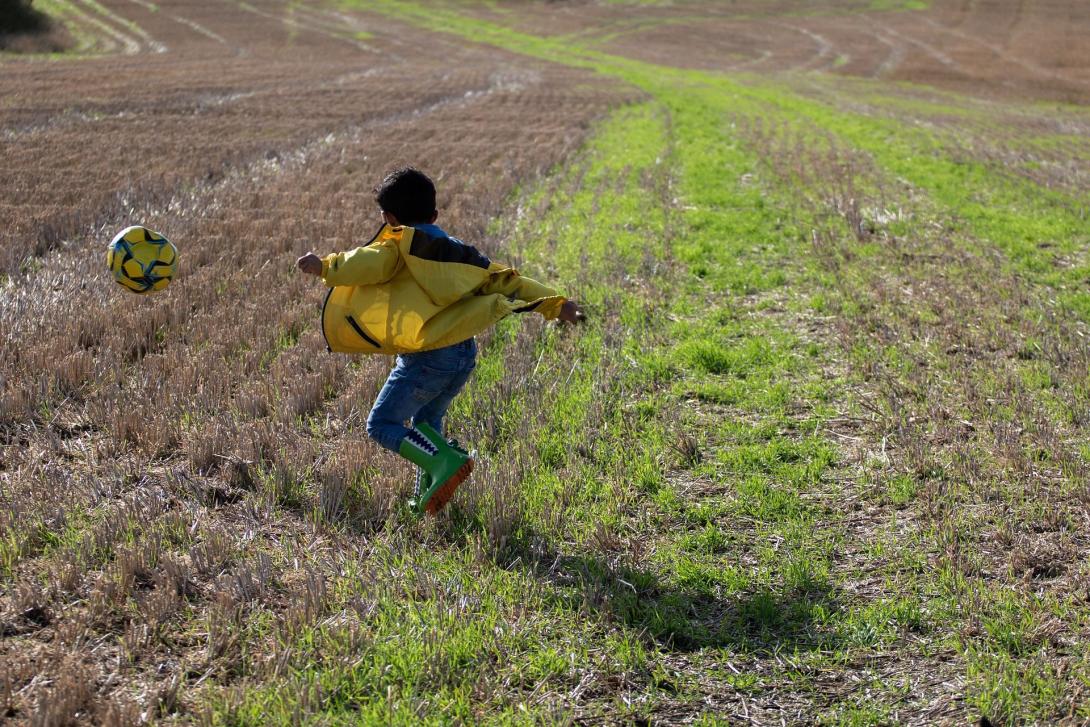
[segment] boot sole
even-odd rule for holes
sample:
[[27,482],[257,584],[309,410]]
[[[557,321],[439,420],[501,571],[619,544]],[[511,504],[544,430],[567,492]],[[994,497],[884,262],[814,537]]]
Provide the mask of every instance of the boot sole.
[[474,459],[469,459],[434,493],[425,506],[425,510],[429,515],[434,515],[446,505],[453,496],[458,486],[468,478],[474,467]]

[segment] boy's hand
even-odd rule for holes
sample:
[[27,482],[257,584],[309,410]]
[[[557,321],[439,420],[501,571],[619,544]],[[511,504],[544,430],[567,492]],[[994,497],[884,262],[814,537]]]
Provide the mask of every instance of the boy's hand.
[[303,272],[308,274],[320,276],[322,272],[322,260],[311,251],[297,259],[297,267]]
[[579,305],[572,301],[567,299],[562,305],[558,318],[562,321],[569,323],[581,323],[585,321],[586,317]]

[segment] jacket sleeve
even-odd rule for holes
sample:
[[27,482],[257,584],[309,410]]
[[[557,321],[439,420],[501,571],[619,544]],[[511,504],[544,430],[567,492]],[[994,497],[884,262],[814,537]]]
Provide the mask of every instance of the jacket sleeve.
[[384,282],[390,279],[396,271],[399,258],[396,248],[379,244],[357,248],[350,251],[330,254],[322,259],[322,277],[328,287],[370,285]]
[[478,291],[483,294],[502,294],[509,298],[537,304],[528,309],[539,313],[548,320],[557,318],[566,299],[554,290],[530,278],[524,277],[515,269],[492,263],[489,268],[490,278]]

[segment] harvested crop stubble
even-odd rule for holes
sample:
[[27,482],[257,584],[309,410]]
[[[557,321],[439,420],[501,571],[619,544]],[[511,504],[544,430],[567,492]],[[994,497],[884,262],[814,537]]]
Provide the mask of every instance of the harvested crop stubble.
[[[1019,126],[1057,131],[1086,117],[1084,109],[1020,103],[988,103],[930,90],[835,82],[818,74],[794,74],[774,79],[676,73],[582,50],[577,60],[636,81],[659,98],[660,74],[692,87],[678,106],[696,109],[703,90],[719,88],[725,116],[751,116],[722,122],[724,148],[747,147],[759,158],[738,182],[791,198],[785,206],[759,204],[761,221],[783,214],[792,243],[812,241],[812,250],[797,249],[796,260],[814,259],[791,313],[813,309],[841,336],[826,336],[848,386],[837,385],[838,416],[825,422],[850,457],[779,504],[820,518],[826,528],[806,528],[804,540],[819,543],[813,561],[785,575],[811,596],[773,612],[775,651],[728,680],[756,701],[774,693],[778,709],[793,686],[751,674],[788,663],[789,679],[808,691],[787,719],[931,724],[987,716],[994,721],[1085,719],[1087,662],[1084,641],[1086,550],[1086,386],[1085,201],[1043,175],[1027,173],[1053,140],[1020,133]],[[819,604],[820,619],[802,623],[804,638],[830,645],[848,671],[780,649],[795,605]],[[509,45],[499,25],[519,22],[496,12],[493,24],[445,17],[458,32]],[[937,63],[949,62],[951,86],[961,83],[962,51],[906,41]],[[710,346],[692,348],[708,371],[751,375]],[[992,150],[1019,136],[1027,158],[1010,149],[1022,169],[1002,175]],[[789,539],[754,531],[752,542],[781,562]],[[572,50],[567,39],[533,44],[534,51],[553,58]],[[705,227],[722,198],[688,207]],[[742,462],[751,449],[744,444],[719,450],[733,463]],[[710,394],[731,399],[742,386],[708,388]],[[741,505],[758,507],[763,497],[751,487]],[[1086,156],[1075,154],[1068,167],[1081,174]],[[778,518],[774,511],[754,514],[766,526]],[[1080,138],[1060,140],[1063,150],[1079,149]],[[731,218],[744,218],[747,206],[730,206]],[[985,141],[983,150],[962,143],[976,136]],[[735,714],[751,717],[744,700]],[[964,4],[995,10],[996,3]],[[847,617],[835,627],[829,614]]]
[[993,99],[968,97],[927,87],[887,84],[878,85],[871,81],[827,76],[819,79],[810,76],[785,80],[793,91],[847,113],[916,125],[930,131],[948,154],[960,159],[986,162],[998,174],[1015,174],[1044,186],[1071,191],[1085,190],[1087,186],[1087,168],[1090,164],[1090,115],[1083,106],[1057,107],[1040,104],[1018,105]]
[[[136,206],[182,204],[193,184],[220,181],[226,172],[265,157],[275,159],[326,135],[493,87],[492,75],[505,73],[502,63],[481,60],[479,53],[452,45],[410,49],[408,61],[399,49],[408,43],[396,34],[385,35],[380,47],[364,49],[335,44],[325,35],[300,31],[296,38],[277,37],[277,23],[258,18],[237,41],[247,52],[239,57],[219,44],[196,47],[184,64],[173,53],[16,65],[0,81],[0,91],[8,101],[1,115],[3,157],[10,161],[0,173],[4,216],[11,221],[0,236],[0,273],[16,273],[28,253],[39,255],[53,247],[88,238],[88,232],[127,214]],[[398,97],[393,107],[376,99]],[[149,89],[145,78],[156,79]]]
[[[126,722],[136,708],[127,694],[142,684],[139,711],[148,716],[176,711],[180,660],[225,684],[238,676],[246,615],[260,607],[282,616],[286,635],[324,616],[323,574],[243,555],[258,541],[321,542],[316,523],[341,521],[349,511],[360,528],[384,523],[408,479],[405,470],[362,436],[362,417],[388,367],[385,359],[353,361],[328,355],[315,325],[322,292],[292,272],[292,261],[302,251],[346,249],[370,239],[379,221],[369,190],[390,166],[420,164],[440,182],[442,223],[504,260],[490,227],[515,186],[555,166],[580,144],[595,117],[632,96],[586,74],[460,44],[366,16],[278,4],[161,3],[154,14],[137,3],[103,2],[105,9],[139,25],[146,38],[139,53],[34,63],[11,59],[0,76],[3,212],[9,221],[0,242],[4,291],[0,311],[0,488],[6,505],[0,519],[4,685],[0,700],[10,714],[49,721],[52,709]],[[161,230],[179,245],[182,274],[164,293],[143,299],[123,293],[105,274],[101,252],[112,231],[135,220]],[[67,689],[75,672],[94,675],[84,692]],[[122,22],[105,20],[134,38],[144,37]]]
[[[963,607],[973,623],[985,623],[984,631],[999,633],[1008,610],[1029,624],[1007,647],[1041,670],[1083,668],[1072,646],[1081,638],[1080,612],[1041,604],[1067,603],[1079,589],[1090,543],[1076,524],[1086,518],[1084,483],[1090,473],[1081,447],[1088,437],[1084,382],[1090,361],[1085,322],[1057,306],[1039,281],[1009,269],[1003,256],[961,231],[918,188],[884,177],[870,156],[845,146],[818,129],[775,129],[757,119],[738,127],[764,155],[771,172],[797,190],[812,219],[826,221],[813,231],[814,253],[836,283],[836,297],[827,307],[838,312],[837,332],[863,385],[857,395],[866,418],[845,420],[847,441],[871,443],[872,450],[857,452],[862,477],[877,487],[866,513],[853,518],[863,549],[886,537],[893,522],[902,540],[918,529],[934,529],[937,549],[929,559],[964,581]],[[917,497],[920,511],[890,515]],[[965,640],[982,636],[981,627],[966,627]],[[1081,691],[1064,696],[1077,705]]]
[[[0,341],[0,714],[17,719],[260,721],[267,712],[332,720],[364,714],[409,723],[453,705],[455,718],[618,719],[686,722],[710,711],[742,721],[937,723],[974,719],[1058,718],[1085,705],[1086,450],[1086,316],[1078,317],[1085,248],[1073,225],[1038,226],[1040,209],[1077,221],[1076,193],[1086,188],[1085,110],[996,100],[995,95],[1066,98],[1085,63],[1074,43],[1031,57],[1021,30],[1084,26],[1080,9],[1060,0],[1026,0],[1024,17],[1002,3],[841,0],[814,14],[799,0],[624,7],[603,3],[382,4],[394,16],[465,34],[466,43],[384,19],[293,2],[108,2],[84,49],[134,54],[49,63],[5,59],[0,81],[5,150],[32,145],[0,179],[25,237],[4,239]],[[442,223],[501,259],[521,262],[497,244],[496,219],[524,246],[532,271],[591,301],[592,321],[572,337],[537,320],[508,320],[483,337],[480,367],[450,420],[484,456],[448,519],[411,524],[396,505],[412,484],[407,467],[364,437],[361,423],[389,362],[327,357],[315,324],[321,292],[290,272],[295,254],[365,241],[378,225],[368,189],[385,169],[399,162],[418,162],[440,179]],[[101,244],[133,216],[167,233],[182,247],[183,275],[161,296],[125,295],[102,275]],[[636,96],[590,76],[474,45],[480,39],[599,69],[645,88],[651,102],[615,113],[573,163],[568,158],[596,114]],[[112,165],[110,144],[131,133],[131,156],[162,154],[145,180]],[[989,98],[850,77],[904,78],[915,74]],[[37,198],[71,213],[49,231],[33,218]],[[516,214],[503,214],[512,189],[531,181]],[[678,66],[752,71],[740,77],[677,70]],[[980,210],[976,192],[1009,202]],[[93,190],[63,173],[86,168]],[[162,82],[139,88],[144,67]],[[561,165],[536,192],[538,172]]]

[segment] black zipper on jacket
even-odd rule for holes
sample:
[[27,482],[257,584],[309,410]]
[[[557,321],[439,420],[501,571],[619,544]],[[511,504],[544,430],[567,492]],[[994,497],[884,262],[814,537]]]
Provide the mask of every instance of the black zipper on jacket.
[[364,330],[350,314],[345,317],[347,321],[356,332],[365,340],[377,348],[381,348],[381,345],[367,334]]
[[[325,323],[325,313],[327,305],[335,287],[331,287],[325,297],[320,315],[320,320],[323,337],[325,341],[328,352],[333,352],[326,334]],[[368,245],[372,244],[381,234],[386,225],[384,222],[378,230],[367,244]],[[357,325],[350,319],[354,326]],[[366,334],[361,333],[366,339]],[[378,344],[375,344],[378,348]]]
[[524,313],[534,311],[543,301],[539,300],[530,304],[514,309],[514,313]]
[[326,335],[325,322],[325,313],[326,307],[334,289],[331,287],[325,297],[320,315],[321,331],[322,329],[323,338],[326,344],[327,352],[332,353],[332,349],[329,343],[328,336]]

